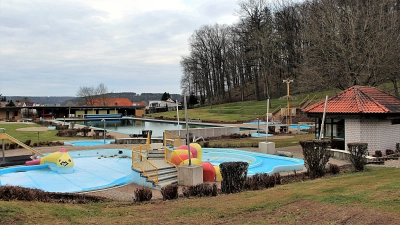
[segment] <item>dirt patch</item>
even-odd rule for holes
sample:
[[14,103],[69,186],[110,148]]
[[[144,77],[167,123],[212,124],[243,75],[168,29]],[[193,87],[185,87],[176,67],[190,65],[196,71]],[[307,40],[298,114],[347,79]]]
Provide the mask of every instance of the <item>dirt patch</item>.
[[15,130],[20,131],[37,131],[35,132],[41,131],[45,131],[52,130],[47,127],[27,127],[25,128],[19,128]]

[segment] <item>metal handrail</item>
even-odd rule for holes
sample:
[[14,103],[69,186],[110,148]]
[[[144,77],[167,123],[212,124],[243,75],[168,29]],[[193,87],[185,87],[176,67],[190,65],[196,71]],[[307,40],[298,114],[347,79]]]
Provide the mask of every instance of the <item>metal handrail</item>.
[[172,165],[173,165],[177,170],[178,166],[171,162],[169,159],[170,152],[174,151],[172,150],[174,149],[164,148],[164,160],[168,163]]
[[[137,168],[141,170],[141,171],[146,177],[157,185],[158,183],[158,168],[152,163],[148,160],[147,161],[147,157],[149,150],[149,145],[147,144],[145,145],[143,145],[135,147],[132,150],[132,168]],[[151,169],[155,169],[155,179],[150,175],[146,172],[147,167],[150,167]],[[144,166],[140,166],[139,163],[142,162],[144,163]],[[146,151],[146,155],[145,155],[141,152]]]
[[281,105],[280,105],[275,109],[273,110],[271,114],[273,115],[281,109]]
[[299,103],[299,107],[300,106],[303,104],[309,99],[309,95],[308,95]]

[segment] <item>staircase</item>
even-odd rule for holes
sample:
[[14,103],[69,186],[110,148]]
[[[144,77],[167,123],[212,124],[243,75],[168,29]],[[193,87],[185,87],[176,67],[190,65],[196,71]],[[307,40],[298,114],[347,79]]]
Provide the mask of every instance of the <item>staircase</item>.
[[[137,172],[139,172],[141,177],[146,178],[146,182],[149,182],[154,188],[160,189],[165,186],[171,184],[178,184],[178,172],[175,166],[170,164],[165,161],[165,154],[164,149],[160,149],[154,149],[149,151],[147,157],[148,162],[154,165],[158,169],[152,168],[148,168],[143,171],[138,167],[132,165],[132,169]],[[154,182],[154,180],[158,180],[158,183]],[[140,166],[139,163],[135,165]],[[140,162],[141,164],[145,162]],[[146,167],[141,167],[144,168]]]

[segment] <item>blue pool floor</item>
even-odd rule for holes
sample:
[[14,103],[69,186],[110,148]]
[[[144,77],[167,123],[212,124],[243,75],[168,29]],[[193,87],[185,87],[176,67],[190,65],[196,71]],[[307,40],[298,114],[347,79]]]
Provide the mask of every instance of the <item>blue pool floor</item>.
[[[131,157],[126,157],[130,154],[130,150],[121,149],[96,150],[76,151],[70,153],[74,161],[74,172],[67,174],[61,174],[56,171],[52,171],[45,165],[23,166],[8,167],[0,170],[0,185],[9,185],[40,189],[49,192],[55,192],[68,193],[94,191],[100,189],[123,185],[132,182],[136,172],[131,169],[132,162]],[[203,162],[208,161],[215,165],[225,162],[244,161],[249,163],[248,175],[253,175],[257,173],[266,173],[271,174],[277,172],[300,170],[304,169],[304,161],[301,159],[283,157],[247,151],[232,149],[223,149],[203,148]]]
[[0,174],[0,179],[1,185],[5,185],[20,186],[30,188],[35,188],[50,192],[60,192],[67,193],[91,191],[93,190],[110,187],[127,183],[131,181],[131,158],[107,157],[107,159],[100,157],[84,157],[80,158],[74,158],[74,171],[69,174],[60,174],[56,171],[53,171],[49,169],[35,169],[23,172],[24,167],[27,168],[27,166],[20,166],[20,172],[9,173],[5,174]]

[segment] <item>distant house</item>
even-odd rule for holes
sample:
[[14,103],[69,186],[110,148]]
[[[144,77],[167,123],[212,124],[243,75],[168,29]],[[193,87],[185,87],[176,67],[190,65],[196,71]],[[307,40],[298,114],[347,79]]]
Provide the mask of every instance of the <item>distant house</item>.
[[163,112],[170,111],[174,111],[182,105],[179,103],[177,103],[170,99],[166,100],[168,101],[157,100],[149,101],[148,110],[149,113]]
[[[383,152],[387,149],[395,150],[396,145],[400,140],[400,99],[377,88],[365,86],[354,86],[334,96],[329,98],[327,102],[326,113],[326,118],[323,131],[323,138],[332,139],[332,149],[347,150],[347,144],[357,142],[368,143],[368,152],[373,154],[377,149]],[[317,138],[320,133],[325,101],[322,101],[303,109],[307,116],[316,118],[316,132]]]

